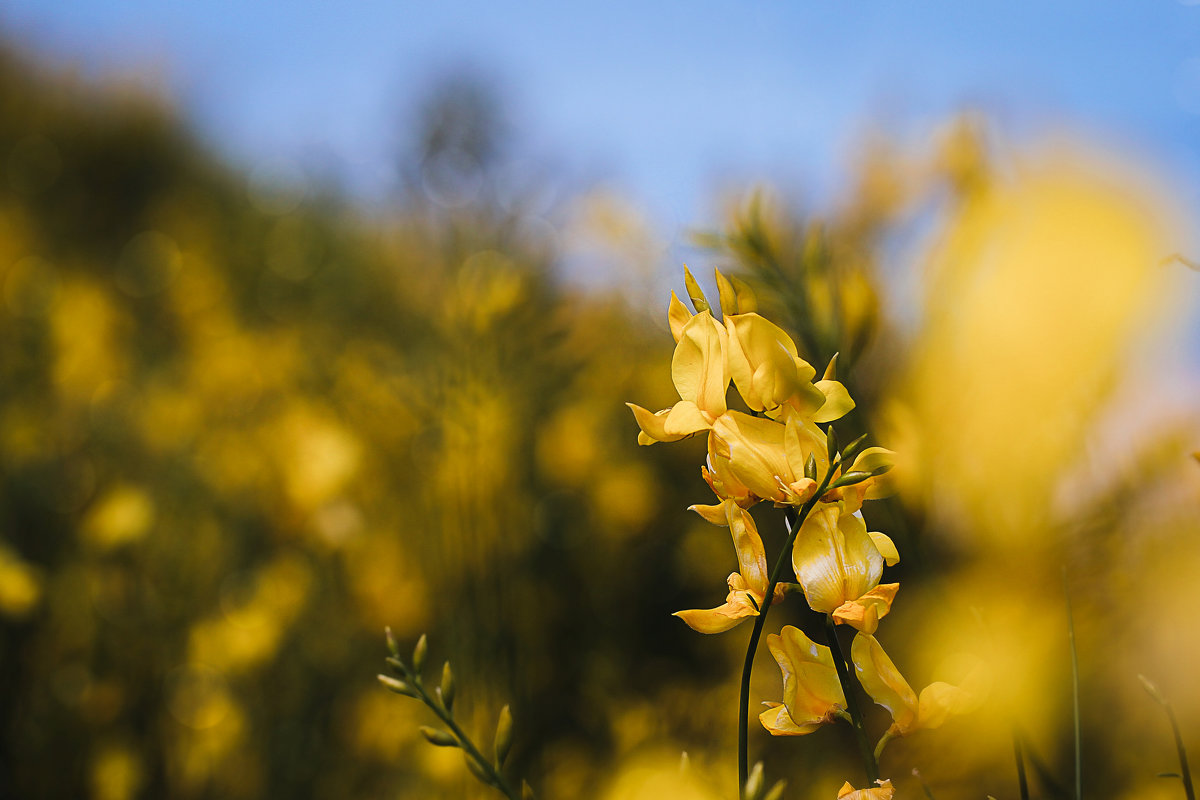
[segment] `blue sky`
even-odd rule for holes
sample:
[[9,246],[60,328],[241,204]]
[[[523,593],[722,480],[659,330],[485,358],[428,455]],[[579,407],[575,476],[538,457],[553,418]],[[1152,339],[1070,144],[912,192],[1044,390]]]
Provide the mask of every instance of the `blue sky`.
[[399,131],[436,74],[464,63],[494,75],[505,92],[507,115],[526,154],[581,178],[608,182],[649,213],[669,242],[712,215],[716,188],[772,177],[819,201],[840,184],[856,140],[872,125],[908,143],[926,139],[946,114],[968,106],[989,112],[1002,134],[1015,140],[1066,124],[1184,179],[1184,195],[1200,208],[1200,0],[900,2],[896,0],[692,0],[676,2],[369,2],[312,0],[8,0],[0,8],[0,30],[46,58],[90,71],[159,73],[185,115],[214,147],[242,167],[280,158],[335,166],[362,197],[379,197],[389,185]]

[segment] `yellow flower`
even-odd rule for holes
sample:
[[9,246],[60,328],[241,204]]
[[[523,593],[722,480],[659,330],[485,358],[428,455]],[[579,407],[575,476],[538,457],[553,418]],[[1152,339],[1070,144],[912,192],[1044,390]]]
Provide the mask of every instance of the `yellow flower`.
[[887,732],[887,736],[903,736],[919,730],[938,728],[951,716],[969,712],[981,702],[986,686],[986,677],[981,663],[969,671],[961,687],[942,682],[935,682],[926,687],[918,697],[873,636],[860,632],[855,638],[852,647],[852,658],[861,685],[876,703],[888,709],[893,719],[893,724]]
[[759,499],[770,500],[778,504],[800,504],[809,499],[817,487],[815,481],[804,476],[804,466],[810,455],[815,459],[819,476],[829,468],[826,437],[812,421],[795,414],[788,415],[785,422],[729,411],[715,421],[710,439],[710,461],[715,465],[726,465],[733,484],[742,487]]
[[632,403],[627,404],[633,412],[642,432],[639,436],[639,444],[676,441],[712,427],[712,423],[726,411],[726,393],[729,382],[726,351],[727,335],[725,328],[717,323],[707,310],[691,317],[682,327],[672,360],[672,379],[681,399],[672,408],[654,413]]
[[732,378],[740,394],[750,408],[755,411],[773,410],[790,401],[798,412],[811,415],[825,403],[825,395],[812,384],[816,369],[798,357],[797,347],[785,331],[756,313],[733,316],[727,316],[725,321],[729,336],[729,367]]
[[801,631],[793,626],[785,626],[779,635],[772,634],[767,637],[768,646],[780,667],[784,682],[784,704],[771,703],[772,707],[760,715],[761,724],[773,735],[803,735],[811,732],[845,711],[845,700],[829,647],[816,644]]
[[[698,609],[679,611],[674,614],[695,630],[702,633],[718,633],[731,629],[748,616],[756,616],[763,604],[769,580],[768,567],[764,548],[752,516],[730,499],[722,503],[739,562],[739,571],[730,574],[727,580],[729,591],[724,605],[711,609]],[[783,597],[783,586],[776,586],[772,604],[780,602]]]
[[[894,485],[890,471],[873,476],[853,485],[834,490],[826,495],[830,500],[844,499],[847,512],[852,513],[859,510],[865,500],[886,497],[894,493]],[[847,472],[861,472],[870,473],[878,469],[890,470],[894,462],[895,452],[881,447],[869,447],[858,454]]]
[[897,583],[878,585],[884,564],[898,563],[898,554],[892,541],[882,533],[868,533],[861,517],[846,512],[839,502],[816,507],[804,522],[793,546],[792,561],[796,576],[812,609],[832,615],[836,624],[848,624],[860,631],[872,633],[877,629],[879,619],[888,613],[898,588]]
[[890,780],[878,780],[878,788],[855,790],[849,782],[844,783],[838,794],[838,800],[892,800],[895,792]]

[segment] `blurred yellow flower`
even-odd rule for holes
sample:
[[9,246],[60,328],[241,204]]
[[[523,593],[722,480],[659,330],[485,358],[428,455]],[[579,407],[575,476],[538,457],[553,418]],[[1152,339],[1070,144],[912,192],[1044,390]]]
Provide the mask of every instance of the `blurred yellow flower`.
[[918,696],[899,672],[876,639],[868,633],[858,633],[852,645],[852,657],[860,683],[873,700],[891,713],[894,722],[885,736],[904,736],[916,731],[940,727],[951,716],[970,712],[980,703],[986,686],[982,664],[975,667],[966,676],[961,687],[938,681],[928,685]]
[[768,647],[779,665],[784,680],[784,700],[782,704],[770,703],[771,708],[761,713],[759,720],[772,735],[801,735],[810,733],[845,712],[845,699],[829,647],[816,644],[795,626],[785,626],[778,635],[772,634],[767,637]]
[[872,633],[877,629],[879,619],[889,612],[899,584],[879,584],[884,564],[892,565],[898,562],[898,554],[890,538],[881,533],[869,533],[861,517],[847,512],[840,502],[817,507],[804,522],[793,546],[792,561],[796,576],[812,609],[832,616],[836,624],[848,624],[860,631]]
[[[763,604],[769,580],[768,566],[762,541],[751,514],[730,500],[722,502],[739,562],[739,571],[730,574],[727,579],[729,591],[726,601],[722,606],[706,610],[699,609],[679,611],[674,614],[695,630],[702,633],[719,633],[731,629],[748,616],[756,616]],[[777,585],[772,604],[780,602],[783,597],[783,587]]]

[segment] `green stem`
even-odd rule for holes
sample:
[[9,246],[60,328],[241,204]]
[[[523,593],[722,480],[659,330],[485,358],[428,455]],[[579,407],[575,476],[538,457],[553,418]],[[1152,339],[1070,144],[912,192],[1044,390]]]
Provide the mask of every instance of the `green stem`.
[[1022,742],[1018,731],[1014,728],[1012,735],[1013,745],[1018,777],[1019,789],[1021,800],[1029,800],[1029,793]]
[[464,750],[489,778],[489,785],[502,793],[511,800],[521,800],[520,794],[510,786],[491,761],[483,756],[471,740],[456,722],[440,700],[431,697],[425,690],[419,676],[412,674],[406,667],[405,672],[410,684],[419,694],[421,701],[434,712],[455,736]]
[[1075,763],[1075,800],[1082,800],[1082,752],[1081,729],[1080,694],[1079,668],[1072,609],[1068,584],[1066,567],[1063,567],[1063,584],[1066,603],[1069,644],[1070,644],[1073,688],[1074,751]]
[[1181,777],[1185,790],[1187,800],[1195,800],[1195,792],[1193,787],[1191,775],[1180,729],[1172,707],[1168,704],[1164,704],[1174,735],[1180,764]]
[[745,786],[748,776],[748,727],[750,680],[758,644],[779,578],[797,536],[805,520],[826,490],[840,462],[833,462],[813,496],[797,511],[791,506],[785,514],[785,524],[788,530],[788,537],[771,573],[769,582],[764,596],[763,607],[755,618],[743,666],[740,686],[738,740],[739,798],[745,800]]
[[825,624],[829,645],[833,653],[835,666],[842,689],[853,724],[861,755],[869,783],[873,785],[879,778],[878,767],[875,757],[866,735],[861,709],[859,704],[855,685],[851,683],[847,663],[837,636],[836,626],[832,615],[826,615]]

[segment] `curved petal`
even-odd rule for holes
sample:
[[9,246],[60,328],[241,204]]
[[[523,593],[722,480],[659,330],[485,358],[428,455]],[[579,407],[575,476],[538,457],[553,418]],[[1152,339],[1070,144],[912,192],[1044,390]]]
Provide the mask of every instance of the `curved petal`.
[[789,468],[783,446],[784,425],[768,418],[756,417],[736,411],[729,411],[714,422],[713,430],[728,453],[729,468],[734,477],[752,493],[762,499],[783,500],[783,495],[775,479],[777,476],[789,483],[795,479]]
[[841,418],[855,407],[855,403],[844,386],[840,382],[833,380],[816,381],[815,385],[825,396],[825,404],[820,407],[813,416],[814,422],[830,422]]
[[814,509],[802,525],[793,546],[792,557],[793,568],[810,607],[814,610],[826,614],[831,613],[847,600],[845,588],[845,562],[843,537],[838,527],[838,516],[840,512],[836,505],[822,505]]
[[838,800],[893,800],[894,794],[894,789],[890,780],[878,780],[878,787],[859,790],[855,790],[849,782],[845,782],[838,793]]
[[767,640],[769,649],[780,667],[784,681],[784,703],[792,720],[799,725],[818,725],[832,720],[836,712],[845,708],[846,703],[829,647],[816,644],[795,626],[785,626],[778,635],[768,635]]
[[814,731],[820,727],[820,723],[811,723],[803,725],[798,724],[792,719],[784,705],[777,704],[758,715],[760,722],[769,733],[774,736],[805,735]]
[[784,437],[784,448],[787,462],[793,474],[799,476],[804,474],[804,467],[810,455],[814,458],[817,465],[818,476],[823,476],[829,468],[827,437],[811,420],[792,415],[786,419]]
[[768,566],[764,547],[751,514],[733,502],[727,501],[724,504],[739,564],[739,572],[745,583],[745,587],[760,597],[764,597],[769,580]]
[[711,423],[694,403],[688,400],[681,400],[668,411],[664,420],[663,430],[669,437],[683,438],[711,428]]
[[632,403],[626,403],[634,414],[635,419],[641,430],[638,440],[640,444],[647,445],[656,442],[666,442],[677,441],[686,437],[683,435],[672,435],[667,433],[666,426],[666,418],[672,409],[665,409],[656,413]]
[[684,325],[673,355],[671,368],[673,382],[681,398],[693,402],[711,421],[726,411],[725,397],[729,381],[726,351],[727,334],[724,327],[716,323],[709,312],[704,311],[695,315]]
[[785,331],[756,313],[748,313],[728,318],[726,322],[729,333],[729,370],[736,387],[748,406],[756,412],[777,407],[801,390],[803,382],[796,367],[797,351],[794,343]]
[[916,721],[918,698],[874,637],[860,632],[855,636],[852,646],[852,658],[860,684],[876,703],[889,710],[894,721],[893,729],[900,735],[909,732]]
[[676,343],[678,343],[682,334],[683,329],[693,316],[687,308],[672,290],[668,311],[668,320],[673,337]]
[[[757,615],[758,611],[750,601],[745,590],[735,590],[731,591],[725,604],[712,609],[700,609],[682,610],[673,614],[681,619],[695,631],[706,634],[720,633],[731,629],[740,623],[744,618]],[[739,576],[735,573],[730,576],[730,584]]]
[[843,539],[843,567],[845,578],[846,600],[858,599],[877,585],[881,577],[885,559],[868,533],[863,518],[854,514],[848,514],[841,510],[838,520],[838,527]]
[[855,600],[849,601],[838,608],[832,614],[836,623],[847,624],[864,633],[873,634],[877,629],[879,620],[889,613],[899,587],[898,583],[878,585]]
[[897,548],[891,538],[880,532],[869,532],[868,535],[883,558],[887,566],[893,566],[899,562],[900,558]]
[[917,719],[914,729],[931,729],[939,727],[951,716],[961,714],[971,710],[974,704],[974,699],[968,691],[941,681],[932,683],[921,691],[918,703]]

